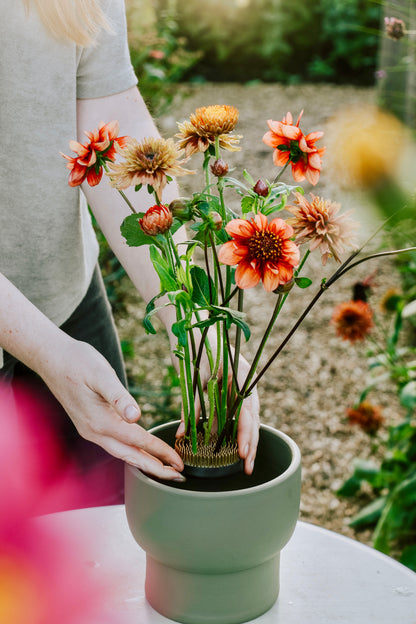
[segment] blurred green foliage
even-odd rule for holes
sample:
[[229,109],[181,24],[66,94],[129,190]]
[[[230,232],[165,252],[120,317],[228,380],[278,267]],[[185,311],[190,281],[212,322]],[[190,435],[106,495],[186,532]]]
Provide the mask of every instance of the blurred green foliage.
[[[295,83],[303,81],[326,81],[362,84],[373,84],[376,67],[381,17],[381,3],[377,0],[318,0],[311,2],[304,0],[293,0],[289,3],[282,0],[231,0],[225,4],[222,0],[205,0],[203,4],[196,0],[179,1],[159,0],[158,6],[169,4],[175,16],[177,35],[186,39],[188,50],[202,52],[201,59],[184,74],[187,79],[202,79],[214,81],[241,81],[256,80]],[[143,4],[147,0],[129,0]]]
[[176,92],[175,86],[198,60],[202,54],[197,50],[192,51],[187,48],[187,38],[178,34],[175,3],[155,0],[151,3],[137,0],[127,0],[126,6],[129,36],[129,46],[132,63],[138,79],[140,91],[151,113],[155,116],[165,113],[171,103]]
[[416,361],[416,348],[408,343],[407,336],[408,323],[416,314],[416,308],[408,294],[392,293],[384,302],[385,316],[384,323],[377,323],[384,341],[373,338],[367,354],[369,373],[369,380],[357,401],[357,405],[363,404],[369,394],[376,394],[379,387],[390,387],[397,395],[403,416],[399,423],[393,426],[389,426],[387,439],[373,437],[374,448],[378,444],[383,451],[383,459],[380,463],[359,459],[355,460],[352,474],[338,491],[338,495],[346,497],[357,495],[364,483],[369,485],[374,495],[373,500],[363,508],[350,520],[349,525],[357,530],[373,526],[373,544],[376,549],[388,554],[393,554],[406,565],[416,571]]

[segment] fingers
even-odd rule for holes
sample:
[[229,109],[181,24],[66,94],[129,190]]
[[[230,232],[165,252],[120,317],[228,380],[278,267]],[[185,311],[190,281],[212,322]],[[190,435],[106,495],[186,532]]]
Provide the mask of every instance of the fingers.
[[249,397],[243,404],[240,413],[238,424],[237,442],[240,456],[244,459],[244,470],[246,474],[251,474],[253,471],[259,436],[259,430],[260,422],[258,412],[258,406],[257,397]]
[[185,481],[185,477],[171,466],[167,466],[155,457],[143,450],[138,449],[122,442],[111,437],[105,436],[100,443],[103,448],[112,455],[118,458],[148,474],[160,479],[181,482]]
[[138,425],[119,422],[110,425],[106,430],[106,434],[115,438],[120,442],[132,448],[136,448],[153,456],[165,464],[169,464],[178,471],[182,471],[184,467],[180,457],[173,448]]
[[138,421],[141,415],[140,408],[134,399],[124,387],[116,376],[112,381],[111,386],[107,388],[105,398],[123,420],[129,423],[133,423]]

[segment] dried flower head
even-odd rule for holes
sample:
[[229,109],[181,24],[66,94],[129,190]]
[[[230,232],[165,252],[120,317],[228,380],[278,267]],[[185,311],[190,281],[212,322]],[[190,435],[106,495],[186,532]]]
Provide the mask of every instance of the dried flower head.
[[173,215],[168,206],[164,205],[154,205],[148,209],[143,217],[139,221],[141,227],[144,233],[150,236],[156,236],[159,234],[165,234],[171,228],[173,221]]
[[291,163],[293,177],[297,182],[307,179],[312,185],[316,185],[319,179],[322,162],[322,158],[326,148],[316,148],[315,143],[324,135],[321,131],[309,133],[305,136],[299,127],[300,120],[303,114],[302,110],[295,125],[293,125],[293,119],[290,112],[280,121],[268,120],[269,131],[263,137],[263,142],[267,145],[274,148],[273,159],[276,166],[283,167],[289,162]]
[[67,167],[70,171],[68,183],[72,188],[81,185],[85,179],[90,186],[95,186],[100,182],[103,174],[103,164],[106,162],[114,162],[116,154],[116,146],[122,147],[126,145],[128,137],[118,137],[119,125],[118,121],[113,121],[106,124],[102,122],[98,127],[91,132],[85,130],[84,134],[89,138],[89,142],[82,144],[72,139],[69,143],[70,149],[78,155],[74,157],[67,156],[61,152],[60,153],[68,162]]
[[364,401],[356,407],[348,409],[346,413],[350,424],[356,424],[368,434],[373,434],[377,432],[382,425],[384,421],[380,407],[372,404],[368,401]]
[[384,20],[385,28],[385,32],[388,37],[396,41],[400,40],[406,34],[406,29],[404,21],[398,18],[394,17],[385,17]]
[[124,189],[128,187],[142,184],[152,186],[160,199],[163,190],[167,183],[170,176],[180,176],[195,172],[185,169],[181,166],[185,161],[175,145],[173,139],[153,138],[145,138],[140,142],[130,137],[124,148],[119,151],[123,161],[111,164],[109,176],[112,186],[118,189]]
[[338,215],[340,204],[310,194],[311,201],[307,200],[301,193],[295,192],[295,204],[284,207],[295,216],[286,220],[294,229],[297,244],[301,244],[310,240],[310,251],[320,247],[322,264],[325,265],[329,257],[333,256],[337,262],[341,262],[340,254],[344,251],[345,247],[356,248],[353,238],[353,232],[357,229],[358,225],[348,217],[349,213]]
[[233,239],[223,244],[218,254],[219,260],[228,265],[237,265],[235,276],[236,284],[243,289],[254,287],[261,280],[266,291],[270,292],[276,289],[279,285],[284,284],[291,280],[293,276],[293,268],[298,265],[300,256],[298,246],[290,239],[293,235],[293,228],[280,218],[275,218],[268,222],[267,217],[262,214],[258,214],[250,220],[234,219],[227,224],[225,229]]
[[335,325],[337,333],[343,340],[348,340],[352,343],[362,340],[368,335],[373,327],[373,313],[368,303],[358,300],[353,300],[339,304],[334,310],[331,321]]
[[235,128],[238,121],[239,113],[235,107],[226,105],[214,105],[211,106],[199,108],[191,115],[189,120],[177,124],[179,129],[179,133],[175,135],[179,140],[177,144],[179,149],[184,149],[187,157],[198,152],[204,152],[208,149],[210,145],[214,144],[217,136],[220,147],[229,151],[240,151],[238,144],[241,136],[228,134]]

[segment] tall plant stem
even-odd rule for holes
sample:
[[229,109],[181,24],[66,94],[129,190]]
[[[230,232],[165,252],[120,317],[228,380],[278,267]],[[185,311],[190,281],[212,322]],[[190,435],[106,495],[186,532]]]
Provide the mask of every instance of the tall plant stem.
[[356,253],[352,254],[343,264],[326,282],[322,282],[319,290],[287,335],[279,346],[275,351],[263,368],[258,374],[252,383],[247,389],[244,394],[249,394],[282,350],[313,307],[327,289],[331,286],[344,274],[362,262],[371,259],[383,256],[398,254],[405,252],[416,250],[416,247],[413,247],[404,249],[378,253],[370,255],[350,265],[352,258],[356,256]]
[[[221,294],[223,301],[226,299],[226,293],[225,291],[221,273],[220,266],[214,243],[212,239],[212,235],[210,232],[210,237],[215,267],[216,265]],[[232,355],[230,343],[228,330],[227,330],[224,321],[224,340],[227,346],[228,358],[226,358],[227,362],[229,358],[231,364],[232,370],[233,378],[238,389],[238,382],[235,367],[234,359]],[[226,363],[223,360],[223,370]],[[228,370],[227,373],[228,376]]]
[[[137,212],[126,195],[123,190],[119,189],[117,189],[118,192],[124,200],[130,209],[132,213],[137,214]],[[105,171],[109,176],[111,179],[111,174],[108,168],[106,163],[104,161],[103,166],[103,167]]]
[[282,169],[275,178],[272,183],[272,184],[276,184],[280,179],[285,171],[288,167],[291,161],[289,159]]
[[[226,219],[226,211],[224,197],[224,181],[220,176],[217,180],[217,185],[220,201],[220,213],[224,223]],[[215,136],[215,154],[216,160],[220,158],[219,136]]]

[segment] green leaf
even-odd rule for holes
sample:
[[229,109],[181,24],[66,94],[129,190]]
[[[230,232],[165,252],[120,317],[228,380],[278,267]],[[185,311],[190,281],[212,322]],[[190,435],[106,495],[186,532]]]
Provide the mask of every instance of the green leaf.
[[187,322],[185,318],[181,320],[172,324],[172,332],[178,339],[179,345],[183,347],[186,347],[187,343],[187,339],[186,326]]
[[233,323],[240,327],[244,334],[246,341],[248,341],[251,334],[250,329],[247,323],[243,319],[247,316],[243,313],[228,307],[221,306],[217,306],[213,305],[210,309],[219,314],[225,315],[226,325],[228,330]]
[[403,406],[409,409],[414,409],[416,406],[416,381],[412,380],[405,385],[401,390],[399,396],[400,401]]
[[146,314],[143,319],[143,326],[147,334],[155,334],[157,333],[153,325],[150,320],[150,319],[153,314]]
[[159,310],[155,308],[155,301],[166,293],[166,291],[161,291],[149,301],[146,307],[146,313],[143,320],[143,325],[146,333],[152,334],[156,334],[156,331],[150,320],[152,316]]
[[120,228],[121,233],[124,238],[129,246],[141,246],[147,244],[151,245],[155,243],[154,238],[145,234],[141,228],[138,220],[141,216],[138,214],[131,214],[125,218]]
[[416,572],[416,544],[412,544],[405,547],[403,551],[402,555],[399,562],[408,567],[412,570]]
[[[198,266],[193,266],[191,269],[192,289],[192,298],[193,302],[202,307],[207,307],[217,300],[217,295],[215,286],[212,279],[208,277],[204,270]],[[210,291],[211,295],[212,299],[210,299]]]
[[312,280],[310,278],[304,277],[296,277],[295,280],[296,285],[302,289],[306,289],[307,288],[312,284]]
[[255,185],[255,181],[254,180],[247,170],[244,169],[243,173],[243,177],[248,181],[251,186],[253,186]]
[[354,496],[360,490],[362,481],[353,475],[348,479],[344,483],[337,491],[337,495],[343,497],[347,497]]
[[383,496],[373,501],[362,509],[355,515],[353,517],[348,524],[352,527],[359,528],[373,524],[375,524],[379,519],[386,504],[386,498],[387,497]]
[[159,277],[162,290],[171,291],[177,289],[177,284],[175,279],[171,272],[168,264],[154,245],[150,245],[150,257],[154,267]]
[[244,196],[241,202],[242,213],[245,214],[250,212],[253,208],[253,206],[255,202],[255,198],[251,196]]
[[245,322],[241,319],[233,317],[232,322],[242,329],[243,332],[245,337],[245,339],[247,342],[250,338],[251,333],[250,328],[246,322]]
[[135,186],[134,188],[135,192],[137,192],[142,188],[143,184],[141,183],[136,185]]
[[370,461],[364,460],[356,460],[354,467],[354,477],[361,480],[366,480],[371,484],[375,484],[379,477],[380,469],[376,464]]

